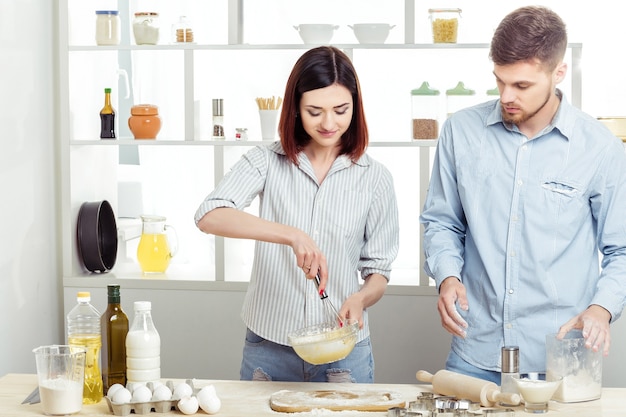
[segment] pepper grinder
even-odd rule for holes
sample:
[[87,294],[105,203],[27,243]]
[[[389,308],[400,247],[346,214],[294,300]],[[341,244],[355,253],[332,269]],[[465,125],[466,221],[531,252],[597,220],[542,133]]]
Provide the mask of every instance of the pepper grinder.
[[224,140],[225,138],[223,116],[223,99],[212,99],[213,131],[212,136],[213,140]]
[[[501,350],[501,393],[519,393],[517,386],[513,378],[519,378],[519,347],[515,346],[503,346]],[[502,406],[511,406],[516,404],[507,404],[501,403]]]

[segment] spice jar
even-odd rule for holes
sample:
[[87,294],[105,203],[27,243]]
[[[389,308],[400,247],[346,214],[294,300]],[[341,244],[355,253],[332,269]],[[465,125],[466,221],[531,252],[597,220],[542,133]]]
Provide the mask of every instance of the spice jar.
[[158,113],[158,108],[156,105],[148,104],[139,104],[131,107],[131,116],[128,120],[128,124],[129,128],[133,134],[135,139],[155,139],[161,128],[161,119]]
[[136,44],[141,45],[145,44],[152,45],[157,45],[159,38],[159,14],[155,12],[137,12],[133,21],[133,32]]
[[466,88],[463,82],[459,81],[457,85],[453,88],[446,91],[446,103],[447,117],[449,117],[455,112],[459,110],[470,106],[476,103],[476,99],[475,98],[476,94],[475,90],[470,89]]
[[438,119],[440,96],[439,90],[431,89],[428,82],[423,82],[419,88],[411,90],[412,131],[413,139],[436,139],[438,136],[439,124]]
[[429,9],[429,14],[431,23],[433,40],[434,43],[456,43],[458,34],[459,23],[461,15],[461,9],[455,8],[440,8],[436,9]]
[[178,22],[172,26],[173,38],[173,43],[189,43],[194,42],[193,29],[190,20],[185,16],[181,16]]
[[96,18],[95,40],[97,45],[119,45],[121,33],[120,26],[120,19],[117,10],[99,10],[95,12]]
[[235,139],[239,141],[247,141],[248,139],[248,132],[247,134],[248,129],[246,128],[236,128],[235,131],[236,131],[235,135]]

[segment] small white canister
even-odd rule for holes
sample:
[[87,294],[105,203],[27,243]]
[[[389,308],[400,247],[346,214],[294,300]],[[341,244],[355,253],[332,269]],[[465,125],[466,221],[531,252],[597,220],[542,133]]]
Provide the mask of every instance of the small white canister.
[[95,37],[97,45],[119,45],[121,33],[120,30],[120,19],[117,10],[96,10],[96,32]]

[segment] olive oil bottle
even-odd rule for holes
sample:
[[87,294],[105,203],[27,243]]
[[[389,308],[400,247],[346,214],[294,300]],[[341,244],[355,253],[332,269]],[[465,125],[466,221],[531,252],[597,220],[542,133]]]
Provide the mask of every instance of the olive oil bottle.
[[101,324],[102,346],[101,355],[103,387],[104,394],[106,395],[110,386],[117,383],[126,386],[126,351],[125,342],[129,327],[129,321],[127,316],[121,307],[120,298],[120,286],[111,284],[107,286],[107,308],[101,316]]

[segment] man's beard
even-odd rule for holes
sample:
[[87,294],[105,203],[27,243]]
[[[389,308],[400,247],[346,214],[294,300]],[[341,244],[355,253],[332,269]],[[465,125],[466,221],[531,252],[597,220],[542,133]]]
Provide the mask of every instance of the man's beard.
[[550,94],[549,91],[544,101],[536,110],[531,113],[527,113],[522,110],[522,112],[518,114],[514,115],[510,115],[510,114],[506,112],[504,104],[501,103],[501,111],[502,117],[504,122],[512,124],[519,126],[519,124],[523,123],[529,120],[533,117],[540,111],[543,109],[548,102],[550,98]]

